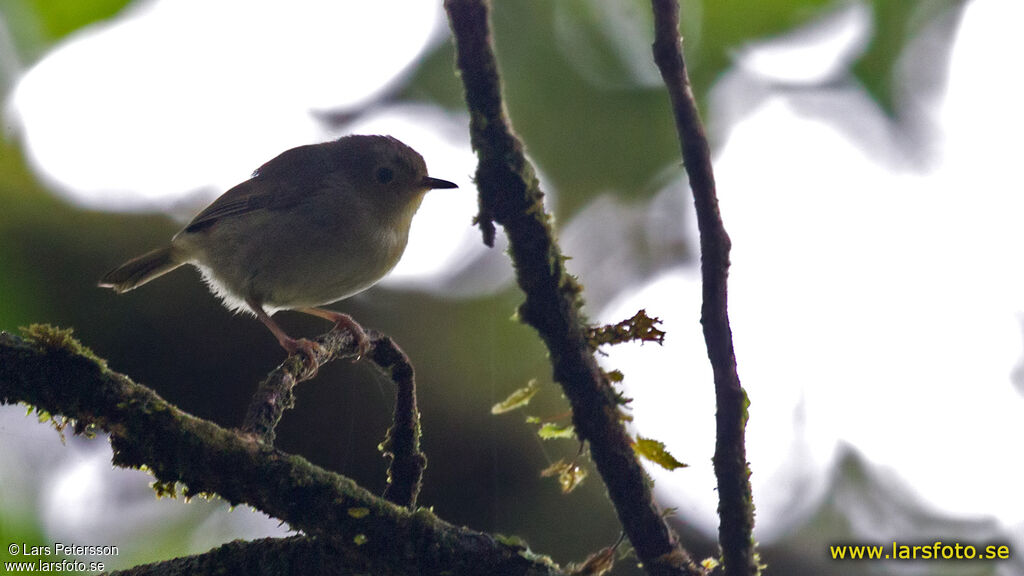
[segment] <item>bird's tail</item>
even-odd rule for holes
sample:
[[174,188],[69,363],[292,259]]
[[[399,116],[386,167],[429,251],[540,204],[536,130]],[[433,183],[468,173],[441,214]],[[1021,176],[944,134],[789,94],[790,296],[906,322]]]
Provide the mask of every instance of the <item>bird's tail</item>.
[[111,288],[119,294],[131,290],[175,269],[185,263],[179,259],[177,251],[171,245],[147,253],[135,258],[108,272],[99,282],[99,286]]

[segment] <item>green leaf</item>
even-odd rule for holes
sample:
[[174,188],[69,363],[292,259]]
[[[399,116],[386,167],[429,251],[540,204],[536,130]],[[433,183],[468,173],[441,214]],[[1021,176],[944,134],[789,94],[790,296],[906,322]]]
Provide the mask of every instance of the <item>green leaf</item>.
[[563,494],[567,494],[577,488],[587,476],[586,470],[577,465],[575,461],[571,462],[566,462],[563,458],[556,462],[541,472],[542,477],[557,477]]
[[531,379],[525,387],[518,389],[511,394],[503,401],[492,406],[491,413],[495,415],[512,411],[520,408],[526,406],[539,389],[539,385],[535,379]]
[[575,433],[573,425],[560,425],[552,423],[546,423],[537,431],[540,438],[545,440],[556,439],[566,439],[573,438]]
[[688,465],[679,461],[667,451],[663,442],[637,436],[633,446],[635,452],[640,456],[659,465],[664,468],[671,471]]

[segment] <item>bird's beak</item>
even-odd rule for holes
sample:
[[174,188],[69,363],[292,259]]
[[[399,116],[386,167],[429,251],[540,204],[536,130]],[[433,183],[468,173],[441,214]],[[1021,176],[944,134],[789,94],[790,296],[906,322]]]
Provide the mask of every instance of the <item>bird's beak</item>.
[[458,187],[456,184],[445,180],[434,178],[428,176],[423,179],[421,183],[422,186],[427,189],[449,189]]

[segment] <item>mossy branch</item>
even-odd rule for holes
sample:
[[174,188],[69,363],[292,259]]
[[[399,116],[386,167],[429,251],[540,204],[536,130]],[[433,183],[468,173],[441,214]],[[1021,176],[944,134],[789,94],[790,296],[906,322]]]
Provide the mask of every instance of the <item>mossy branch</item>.
[[237,540],[215,548],[205,553],[136,566],[126,570],[110,572],[110,576],[221,576],[225,574],[243,574],[247,576],[349,576],[362,573],[387,576],[406,573],[376,564],[370,565],[364,555],[352,554],[350,548],[333,538],[302,536],[274,539],[270,538],[248,541]]
[[693,194],[700,236],[703,301],[701,319],[708,355],[713,368],[716,396],[716,445],[714,464],[719,496],[719,540],[726,576],[745,576],[759,574],[760,568],[753,539],[754,509],[749,479],[750,472],[745,451],[745,430],[748,401],[739,379],[728,314],[727,284],[731,243],[720,214],[709,146],[689,82],[679,31],[679,5],[677,0],[652,0],[655,26],[654,57],[669,93],[686,171]]
[[[247,435],[186,414],[147,388],[114,371],[69,335],[70,331],[37,326],[24,338],[0,331],[0,404],[25,403],[49,413],[74,419],[74,431],[103,430],[110,434],[114,465],[127,468],[147,467],[161,485],[184,484],[184,495],[215,494],[234,505],[247,504],[312,537],[329,539],[333,553],[354,567],[371,566],[374,574],[453,573],[562,574],[549,560],[531,555],[522,548],[500,543],[488,535],[446,523],[426,510],[409,511],[365,490],[346,477],[319,468],[300,457],[282,452]],[[192,574],[185,569],[161,573]],[[242,562],[242,557],[233,557],[230,562]]]
[[367,356],[373,363],[390,377],[396,386],[396,398],[393,422],[382,445],[385,457],[389,459],[388,477],[384,497],[397,504],[414,508],[422,483],[422,477],[427,464],[426,456],[420,450],[421,427],[416,395],[414,369],[406,354],[390,338],[371,331],[369,335],[373,346]]
[[519,317],[537,330],[549,350],[555,380],[560,383],[572,407],[574,426],[580,438],[590,444],[591,456],[606,485],[622,525],[645,569],[652,574],[702,574],[701,570],[679,544],[655,505],[649,484],[620,419],[615,394],[595,360],[588,327],[580,311],[582,305],[581,288],[564,267],[565,258],[557,245],[533,167],[525,158],[522,144],[514,133],[505,112],[499,72],[492,45],[488,2],[481,0],[446,0],[445,5],[455,40],[457,65],[464,87],[470,118],[471,142],[479,161],[476,173],[480,207],[477,219],[487,245],[493,244],[495,221],[505,229],[519,287],[525,292],[525,301],[519,308]]

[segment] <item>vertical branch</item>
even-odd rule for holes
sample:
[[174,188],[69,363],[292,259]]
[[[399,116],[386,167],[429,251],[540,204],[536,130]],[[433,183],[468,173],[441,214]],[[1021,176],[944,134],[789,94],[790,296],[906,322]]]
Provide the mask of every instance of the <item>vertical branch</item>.
[[398,505],[414,509],[422,483],[423,473],[427,464],[426,456],[420,451],[420,441],[421,431],[413,366],[404,352],[388,337],[372,333],[371,338],[373,346],[368,356],[380,370],[388,375],[396,385],[396,398],[393,423],[382,446],[385,457],[389,459],[388,477],[384,497]]
[[745,429],[748,401],[738,376],[727,307],[727,282],[731,244],[719,211],[709,147],[689,82],[679,34],[679,6],[677,0],[652,0],[655,24],[654,58],[669,92],[685,166],[694,198],[700,236],[703,294],[701,321],[709,357],[714,373],[717,409],[716,415],[717,433],[714,467],[718,485],[720,526],[719,537],[725,571],[728,576],[759,574],[759,568],[752,536],[754,511],[749,479],[750,473],[745,452]]
[[505,228],[518,283],[525,294],[525,301],[519,308],[519,317],[537,330],[549,350],[555,380],[560,383],[572,407],[574,425],[580,439],[589,443],[591,456],[608,489],[608,493],[624,529],[645,569],[651,574],[675,574],[698,575],[703,573],[676,539],[654,503],[649,482],[636,456],[621,420],[615,394],[599,368],[587,339],[587,327],[580,311],[582,304],[580,285],[565,271],[564,258],[555,240],[535,174],[507,118],[501,92],[500,78],[491,40],[488,3],[484,0],[446,0],[445,4],[456,45],[456,58],[470,114],[471,141],[479,160],[476,176],[481,211],[477,218],[487,244],[493,243],[495,221]]

